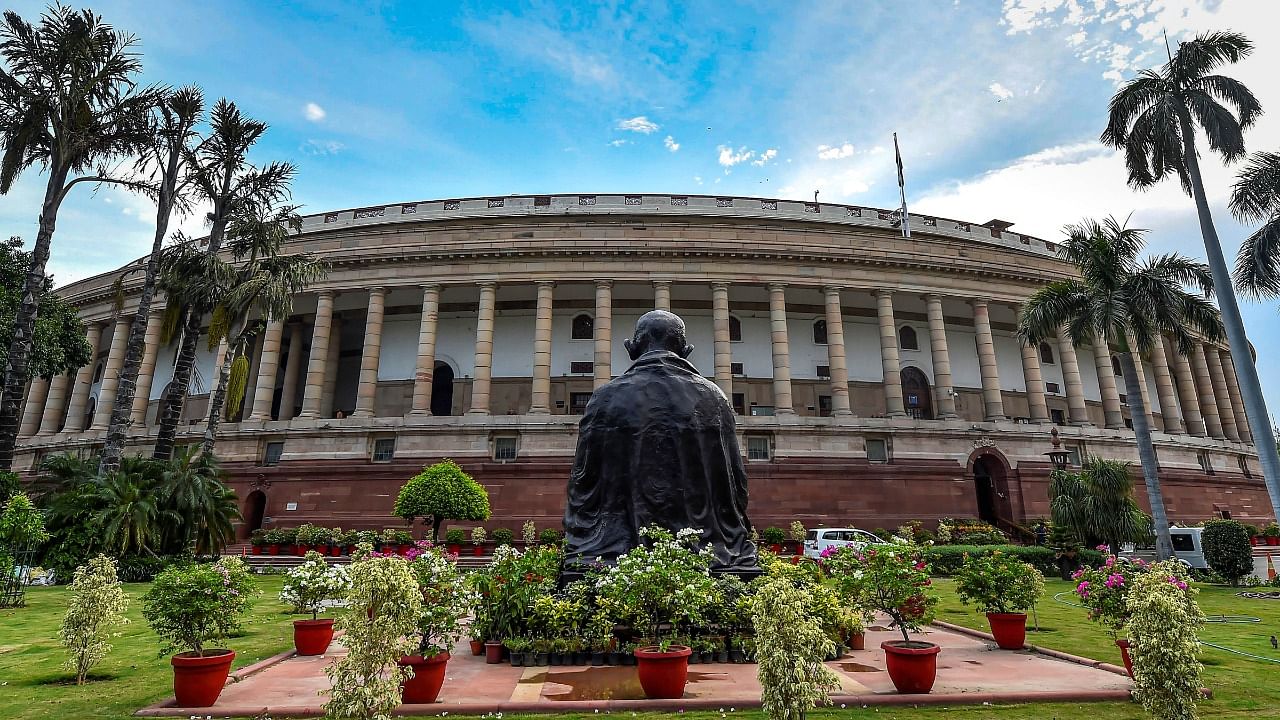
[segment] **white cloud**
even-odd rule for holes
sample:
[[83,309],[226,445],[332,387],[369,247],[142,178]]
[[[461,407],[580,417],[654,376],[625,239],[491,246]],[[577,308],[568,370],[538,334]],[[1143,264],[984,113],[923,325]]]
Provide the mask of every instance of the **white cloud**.
[[643,134],[650,134],[659,130],[660,126],[642,115],[627,119],[619,120],[616,125],[615,129],[624,131],[635,132]]
[[613,147],[621,147],[628,144],[632,144],[630,140],[622,139],[616,139],[609,142],[609,145]]
[[745,147],[741,147],[735,152],[733,148],[729,146],[721,145],[718,148],[718,163],[726,168],[730,168],[742,162],[750,160],[755,155],[754,151],[749,150]]
[[677,152],[680,148],[680,144],[674,140],[673,136],[669,135],[664,139],[664,145],[671,153]]
[[317,156],[322,156],[335,155],[341,151],[346,147],[343,143],[332,140],[323,140],[309,139],[300,147],[300,151],[308,155]]
[[325,110],[315,102],[307,102],[303,109],[306,119],[312,122],[319,122],[325,119],[327,114]]
[[763,166],[770,161],[777,157],[778,151],[771,148],[761,153],[757,159],[752,161],[751,164],[758,167]]
[[998,82],[996,82],[989,85],[988,90],[999,100],[1005,100],[1014,96],[1013,92]]
[[818,153],[818,158],[822,160],[829,160],[846,158],[854,154],[854,146],[850,143],[846,142],[838,146],[819,145],[817,149]]

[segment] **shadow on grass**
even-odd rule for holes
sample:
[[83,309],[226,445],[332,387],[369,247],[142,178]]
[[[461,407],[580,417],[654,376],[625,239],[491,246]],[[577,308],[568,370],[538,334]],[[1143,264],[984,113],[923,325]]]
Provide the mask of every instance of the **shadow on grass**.
[[[67,674],[39,676],[33,678],[26,684],[36,686],[55,686],[64,687],[77,685],[75,676]],[[111,673],[91,673],[86,676],[85,686],[95,682],[108,681],[118,679],[119,675]]]

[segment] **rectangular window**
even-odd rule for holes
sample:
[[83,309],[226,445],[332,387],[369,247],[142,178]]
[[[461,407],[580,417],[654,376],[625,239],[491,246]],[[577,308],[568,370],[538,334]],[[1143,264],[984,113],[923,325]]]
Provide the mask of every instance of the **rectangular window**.
[[395,438],[382,438],[374,440],[372,456],[372,462],[390,462],[394,456],[396,442]]
[[534,202],[534,207],[550,207],[551,203],[551,198],[548,196],[536,196]]
[[266,443],[262,465],[277,465],[280,461],[283,453],[284,441],[274,441]]
[[1245,477],[1252,477],[1252,475],[1247,457],[1243,455],[1239,457],[1238,461],[1241,471]]
[[889,462],[888,441],[884,438],[866,438],[867,457],[869,462],[878,463],[885,463]]
[[741,376],[745,375],[744,368],[744,364],[741,362],[735,362],[731,364],[731,374],[735,376]]
[[1128,403],[1127,394],[1123,393],[1119,393],[1118,395],[1120,403],[1123,405],[1127,405]]
[[1210,475],[1215,474],[1213,469],[1211,457],[1209,451],[1197,451],[1197,460],[1203,472]]
[[584,414],[592,393],[588,392],[576,392],[570,394],[570,414]]
[[1082,464],[1082,459],[1085,453],[1084,449],[1082,445],[1072,445],[1065,448],[1069,456],[1069,464],[1073,467],[1080,467]]
[[594,374],[594,363],[591,361],[575,361],[571,363],[571,374]]
[[747,436],[747,442],[748,460],[763,461],[768,461],[771,456],[771,444],[769,436]]
[[493,459],[496,461],[509,461],[517,459],[517,438],[513,436],[499,436],[494,438],[493,447]]
[[1194,551],[1194,541],[1191,533],[1171,533],[1170,538],[1174,551],[1189,552]]
[[1053,394],[1061,394],[1060,384],[1053,382],[1046,382],[1046,392]]
[[826,379],[830,379],[830,369],[829,365],[817,365],[816,368],[816,374],[818,378]]
[[745,414],[745,393],[732,393],[732,405],[735,413],[741,415]]
[[1065,415],[1063,411],[1059,409],[1050,409],[1051,422],[1056,425],[1060,426],[1065,425]]
[[832,415],[832,397],[828,395],[818,395],[818,409],[819,415],[824,417]]
[[775,416],[775,406],[768,406],[752,405],[750,415],[753,416]]

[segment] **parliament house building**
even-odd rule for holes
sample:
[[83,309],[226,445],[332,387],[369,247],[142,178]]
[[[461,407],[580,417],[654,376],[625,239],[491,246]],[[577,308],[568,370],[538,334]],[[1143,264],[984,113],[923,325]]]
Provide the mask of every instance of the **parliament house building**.
[[[294,299],[292,316],[268,323],[254,342],[244,405],[218,431],[217,452],[243,505],[244,531],[313,522],[350,529],[397,525],[390,513],[398,487],[424,465],[451,457],[488,488],[494,514],[487,527],[559,527],[580,418],[594,390],[630,366],[623,344],[640,314],[666,308],[685,319],[696,367],[721,388],[734,407],[750,484],[749,514],[755,525],[895,527],[906,520],[980,516],[1009,530],[1047,515],[1053,429],[1074,465],[1091,455],[1131,461],[1143,503],[1129,399],[1113,347],[1075,346],[1064,337],[1024,347],[1014,334],[1020,304],[1045,283],[1071,275],[1053,242],[1011,231],[1008,222],[974,223],[916,215],[905,238],[896,213],[864,207],[755,198],[656,194],[573,194],[437,200],[352,209],[309,215],[285,251],[312,253],[330,264],[327,277]],[[1194,522],[1217,516],[1262,520],[1269,510],[1229,351],[1205,341],[1185,356],[1167,341],[1144,357],[1137,374],[1151,420],[1169,517]],[[95,359],[74,374],[31,382],[23,413],[15,469],[35,474],[42,456],[69,451],[92,452],[103,443],[142,273],[126,275],[124,311],[116,312],[112,283],[135,264],[58,289],[82,314]],[[153,306],[129,432],[129,452],[149,453],[155,438],[158,406],[172,373],[176,348],[159,343],[163,297]],[[207,351],[203,342],[177,442],[199,442],[212,378],[223,348]]]

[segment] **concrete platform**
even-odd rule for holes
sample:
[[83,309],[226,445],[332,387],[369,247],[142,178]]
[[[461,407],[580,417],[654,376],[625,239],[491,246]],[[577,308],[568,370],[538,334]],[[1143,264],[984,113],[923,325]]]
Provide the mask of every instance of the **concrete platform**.
[[[980,633],[933,627],[926,634],[928,640],[941,645],[937,681],[931,695],[897,695],[884,668],[885,657],[879,643],[901,636],[876,626],[867,633],[867,648],[826,664],[839,676],[841,687],[833,696],[834,705],[957,704],[1128,700],[1132,685],[1121,667],[1057,653],[1051,656],[1035,649],[1002,651]],[[761,691],[754,664],[691,664],[685,698],[678,700],[654,701],[643,698],[634,667],[592,667],[570,666],[523,668],[485,664],[483,657],[472,656],[461,642],[450,660],[439,702],[431,705],[403,705],[398,715],[479,714],[494,712],[547,713],[604,710],[668,710],[729,707],[744,708],[759,707]],[[176,708],[173,698],[139,711],[138,716],[307,717],[320,715],[329,685],[323,669],[344,652],[337,640],[328,655],[320,657],[301,657],[285,654],[235,673],[215,706],[207,709]]]

